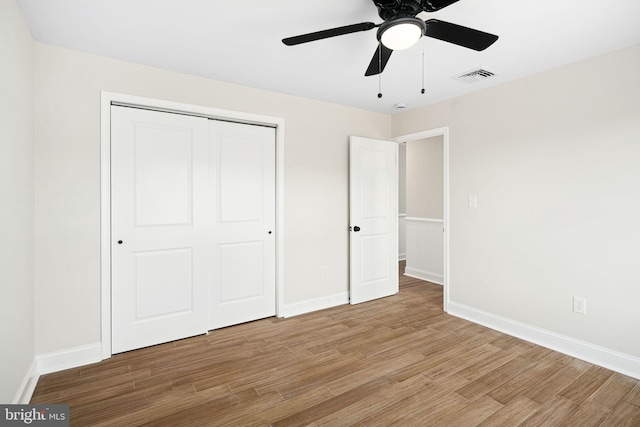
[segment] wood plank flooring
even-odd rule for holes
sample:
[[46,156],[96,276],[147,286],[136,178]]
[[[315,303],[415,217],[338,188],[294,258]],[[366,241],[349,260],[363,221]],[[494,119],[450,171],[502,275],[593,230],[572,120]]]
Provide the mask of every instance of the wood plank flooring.
[[640,381],[445,314],[442,310],[442,287],[402,276],[400,294],[355,306],[342,306],[288,319],[272,318],[218,330],[206,335],[125,353],[96,364],[41,376],[31,403],[70,404],[72,426],[465,426],[640,426]]

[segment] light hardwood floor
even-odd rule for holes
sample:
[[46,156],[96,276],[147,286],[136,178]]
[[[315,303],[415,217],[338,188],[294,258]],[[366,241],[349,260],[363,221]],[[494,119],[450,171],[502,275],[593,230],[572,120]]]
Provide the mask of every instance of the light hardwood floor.
[[442,287],[402,276],[400,294],[355,306],[342,306],[288,319],[267,319],[215,331],[210,334],[125,353],[96,364],[41,376],[31,403],[71,404],[71,426],[306,426],[582,426],[640,426],[640,381],[445,314],[442,310]]

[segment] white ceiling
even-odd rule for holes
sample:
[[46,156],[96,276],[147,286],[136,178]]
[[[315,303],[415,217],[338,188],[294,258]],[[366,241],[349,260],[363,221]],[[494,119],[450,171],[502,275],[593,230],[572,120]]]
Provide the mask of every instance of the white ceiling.
[[[423,19],[435,18],[499,35],[500,39],[485,51],[478,52],[428,38],[407,50],[394,53],[381,77],[383,98],[378,99],[379,78],[363,76],[377,46],[376,29],[290,47],[281,44],[281,38],[365,21],[381,23],[372,0],[331,0],[313,1],[287,0],[107,0],[16,0],[36,41],[218,80],[387,113],[395,113],[395,103],[406,103],[408,108],[415,108],[614,50],[640,43],[640,2],[636,0],[566,0],[544,1],[518,0],[462,0],[436,13],[418,15]],[[457,81],[453,77],[481,67],[494,73],[496,77],[474,84]],[[426,94],[422,95],[422,54],[424,48]]]

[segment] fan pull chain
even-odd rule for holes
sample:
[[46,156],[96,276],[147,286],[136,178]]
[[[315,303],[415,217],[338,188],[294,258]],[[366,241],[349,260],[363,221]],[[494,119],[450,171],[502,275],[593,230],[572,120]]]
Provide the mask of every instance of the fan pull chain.
[[382,43],[379,43],[378,52],[378,67],[379,87],[378,98],[382,98],[381,85],[381,61],[381,49]]
[[423,40],[422,53],[422,85],[421,94],[425,94],[426,90],[425,89],[425,49],[424,44],[425,42]]

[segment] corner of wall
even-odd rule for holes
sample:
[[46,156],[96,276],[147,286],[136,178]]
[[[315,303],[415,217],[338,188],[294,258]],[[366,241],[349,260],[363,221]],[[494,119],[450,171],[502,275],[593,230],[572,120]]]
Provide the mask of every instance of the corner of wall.
[[12,401],[12,404],[27,404],[29,403],[37,385],[38,380],[40,375],[37,371],[37,366],[35,357],[24,376]]

